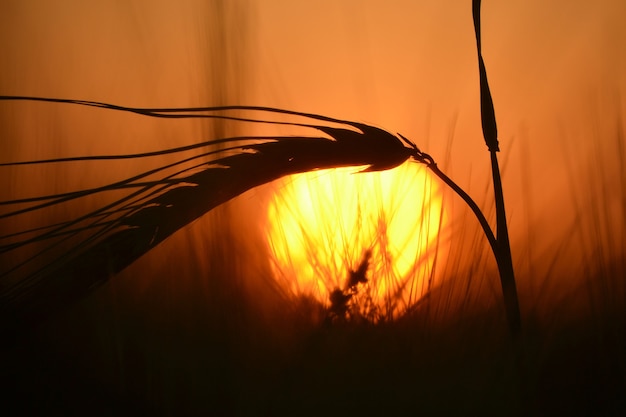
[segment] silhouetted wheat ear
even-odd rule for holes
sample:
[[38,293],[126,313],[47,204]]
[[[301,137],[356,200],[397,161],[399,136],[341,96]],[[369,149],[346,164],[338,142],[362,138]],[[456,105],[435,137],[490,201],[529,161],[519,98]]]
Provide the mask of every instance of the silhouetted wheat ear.
[[[0,273],[0,279],[19,277],[15,284],[3,288],[0,294],[0,310],[29,319],[36,316],[46,316],[55,305],[62,305],[77,298],[105,282],[175,232],[214,208],[250,189],[287,175],[319,169],[349,166],[367,166],[363,171],[386,170],[399,165],[410,158],[425,163],[432,160],[407,139],[373,126],[307,113],[265,107],[239,106],[188,108],[133,108],[92,101],[32,97],[0,96],[0,100],[34,101],[71,104],[132,113],[143,116],[166,118],[203,118],[232,120],[242,122],[298,126],[326,135],[285,137],[277,136],[247,136],[217,139],[194,145],[141,154],[84,156],[34,161],[0,161],[0,166],[48,164],[80,161],[143,158],[198,149],[198,154],[108,185],[80,191],[0,202],[2,206],[16,205],[21,208],[0,214],[0,218],[15,217],[94,194],[117,190],[128,190],[129,195],[75,219],[59,224],[0,236],[0,254],[6,254],[32,244],[48,245],[26,261]],[[71,242],[74,249],[42,264],[42,256],[60,242]],[[308,120],[303,123],[267,120],[269,114],[292,115]],[[230,115],[232,110],[243,110],[261,114],[260,118],[244,118]],[[19,275],[22,269],[30,270],[24,278]],[[226,144],[227,148],[214,148],[215,144]],[[27,263],[36,266],[34,272]]]

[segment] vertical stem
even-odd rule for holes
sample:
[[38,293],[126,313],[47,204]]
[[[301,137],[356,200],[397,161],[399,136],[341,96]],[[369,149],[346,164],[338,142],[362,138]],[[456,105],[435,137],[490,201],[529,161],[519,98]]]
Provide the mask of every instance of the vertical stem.
[[472,0],[472,10],[476,40],[479,69],[481,117],[483,136],[490,153],[496,210],[497,225],[496,230],[496,244],[495,255],[500,276],[506,313],[512,335],[517,339],[521,330],[521,319],[510,246],[499,166],[496,153],[499,149],[497,126],[494,107],[482,54],[480,13],[481,7],[481,0]]
[[521,329],[521,317],[515,279],[506,217],[502,185],[497,155],[495,151],[491,151],[491,160],[495,202],[496,208],[496,220],[497,224],[496,235],[496,259],[499,271],[503,295],[507,318],[511,332],[515,339],[519,336]]

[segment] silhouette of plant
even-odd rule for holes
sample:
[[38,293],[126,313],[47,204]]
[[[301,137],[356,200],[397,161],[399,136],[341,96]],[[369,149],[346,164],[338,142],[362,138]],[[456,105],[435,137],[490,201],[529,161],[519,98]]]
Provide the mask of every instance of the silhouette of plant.
[[[198,154],[101,187],[60,194],[40,196],[3,201],[0,205],[18,208],[0,214],[0,219],[11,218],[92,195],[115,190],[127,190],[129,195],[72,220],[49,226],[0,235],[0,254],[6,254],[37,243],[45,246],[23,262],[0,272],[0,279],[13,284],[4,286],[0,294],[1,307],[25,318],[44,316],[53,305],[62,305],[101,284],[125,268],[173,233],[217,206],[255,187],[287,175],[319,169],[347,166],[367,166],[363,171],[374,171],[392,168],[419,154],[416,146],[407,140],[373,126],[306,113],[264,107],[240,106],[164,109],[141,109],[90,101],[29,97],[1,96],[0,100],[22,100],[72,104],[128,112],[145,116],[163,118],[203,118],[232,120],[240,122],[296,126],[323,133],[316,136],[245,136],[217,139],[198,144],[155,152],[125,155],[102,155],[0,163],[1,167],[63,163],[67,162],[145,158],[197,149]],[[40,267],[38,262],[58,244],[72,242],[72,249]],[[269,115],[290,115],[305,118],[309,123],[302,123],[268,120]],[[264,116],[258,119],[234,116],[232,112],[243,110]],[[216,150],[216,145],[227,146]],[[322,125],[321,121],[335,126]],[[38,268],[31,272],[33,264]]]
[[514,274],[506,217],[502,185],[497,155],[499,147],[494,107],[482,54],[480,17],[481,5],[481,0],[473,0],[473,18],[477,47],[480,83],[481,116],[483,135],[490,154],[496,211],[496,238],[492,247],[498,266],[506,311],[510,329],[513,335],[517,337],[521,330],[521,319],[515,279]]
[[364,308],[364,319],[371,321],[377,321],[378,316],[376,306],[371,300],[371,296],[367,295],[363,306],[355,305],[351,305],[351,302],[358,293],[360,288],[360,284],[365,284],[369,282],[366,276],[372,254],[371,250],[366,250],[361,261],[356,270],[349,269],[345,287],[343,289],[335,288],[330,294],[329,299],[331,304],[328,310],[326,322],[331,323],[336,320],[345,321],[349,318],[360,318],[361,314],[359,310]]
[[[78,105],[132,113],[143,116],[171,119],[190,118],[220,119],[240,122],[294,126],[311,129],[327,136],[245,136],[216,139],[193,145],[140,154],[85,156],[32,161],[2,162],[0,166],[34,165],[81,161],[145,158],[197,149],[199,154],[105,186],[67,193],[1,201],[0,205],[22,207],[0,215],[0,219],[13,217],[91,195],[114,190],[131,190],[129,195],[73,220],[41,228],[0,235],[0,255],[37,243],[51,242],[25,261],[0,273],[0,279],[5,280],[19,274],[57,244],[75,239],[74,248],[9,285],[3,285],[0,293],[1,309],[12,313],[3,315],[28,320],[47,315],[48,310],[78,297],[109,279],[175,232],[212,209],[250,189],[287,175],[325,168],[349,166],[367,166],[360,172],[385,170],[395,167],[410,159],[425,165],[464,200],[478,219],[496,259],[501,280],[508,321],[513,335],[520,333],[521,323],[510,249],[497,155],[499,148],[494,110],[481,51],[480,22],[480,0],[473,0],[473,14],[478,54],[483,134],[491,156],[497,219],[496,237],[479,207],[472,198],[438,168],[433,158],[400,134],[395,135],[374,126],[314,114],[260,106],[235,106],[176,108],[135,108],[93,101],[17,96],[0,96],[0,100],[22,100]],[[367,284],[366,275],[371,254],[368,250],[356,270],[350,271],[344,289],[335,289],[330,296],[330,315],[342,318],[350,313],[350,303],[358,291],[359,284]],[[305,119],[307,123],[269,120],[270,115],[296,116]],[[233,111],[255,112],[260,118],[236,116]],[[374,317],[377,313],[372,306],[365,314]],[[164,175],[154,181],[154,175]]]

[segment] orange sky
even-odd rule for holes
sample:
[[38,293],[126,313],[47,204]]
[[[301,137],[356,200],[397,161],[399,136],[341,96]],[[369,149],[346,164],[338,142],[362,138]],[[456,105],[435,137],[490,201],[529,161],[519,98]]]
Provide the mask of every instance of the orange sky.
[[[469,1],[412,1],[388,3],[355,1],[319,2],[306,6],[296,2],[278,1],[256,6],[258,22],[255,43],[261,70],[253,72],[255,89],[254,102],[333,114],[370,123],[405,134],[443,163],[450,133],[454,129],[450,161],[442,166],[480,201],[488,176],[488,155],[481,136],[475,46]],[[483,53],[494,99],[502,152],[501,161],[507,160],[504,183],[513,238],[525,236],[529,221],[550,231],[536,231],[543,236],[539,251],[555,245],[572,230],[574,212],[571,199],[585,200],[589,195],[581,184],[586,180],[591,150],[598,149],[606,165],[601,176],[611,181],[616,169],[616,127],[621,108],[626,108],[623,92],[626,85],[626,30],[621,22],[626,15],[626,4],[621,1],[519,1],[483,1]],[[604,197],[619,200],[620,192]]]
[[[0,85],[1,94],[68,97],[142,106],[176,106],[234,103],[265,105],[312,112],[369,123],[406,135],[439,161],[451,176],[480,196],[488,177],[488,155],[481,136],[478,111],[478,81],[470,1],[336,1],[298,2],[283,0],[205,2],[201,1],[169,1],[87,2],[76,0],[6,0],[0,3],[0,48],[3,57]],[[483,1],[483,51],[499,124],[502,158],[509,154],[504,183],[513,237],[525,235],[529,220],[554,229],[545,247],[566,233],[572,218],[571,195],[584,200],[584,192],[571,185],[585,182],[587,157],[592,148],[600,149],[604,156],[615,156],[615,127],[625,107],[623,92],[626,88],[626,3],[620,0],[590,2],[581,0],[496,2]],[[59,154],[152,149],[197,140],[198,128],[187,124],[162,124],[92,111],[62,109],[51,110],[25,110],[27,118],[4,116],[7,137],[19,137],[19,144],[3,140],[2,153],[18,159]],[[613,177],[616,162],[606,159],[604,179]],[[449,162],[444,155],[454,128]]]
[[[418,410],[428,413],[511,410],[606,410],[622,404],[626,253],[626,0],[482,0],[483,51],[499,128],[503,179],[524,337],[507,338],[502,292],[493,257],[471,213],[455,195],[443,194],[450,222],[433,274],[411,289],[411,302],[429,290],[404,321],[373,328],[355,317],[354,326],[314,326],[347,305],[327,297],[325,308],[307,298],[291,297],[271,269],[265,220],[270,193],[283,184],[276,182],[219,207],[179,231],[106,282],[84,295],[78,285],[96,282],[81,266],[69,278],[49,267],[43,284],[25,274],[4,273],[40,247],[0,253],[0,307],[1,315],[3,395],[19,407],[60,415],[99,410],[146,410],[146,414],[191,415],[223,409],[232,414],[340,412],[345,409]],[[140,107],[170,107],[234,104],[273,106],[372,124],[408,137],[427,152],[493,216],[488,153],[481,134],[477,61],[469,0],[0,0],[0,95],[25,95],[90,100]],[[47,158],[154,151],[242,133],[236,125],[195,120],[160,120],[124,113],[62,104],[0,101],[0,163]],[[0,201],[72,191],[108,184],[179,158],[179,154],[151,159],[0,167]],[[73,219],[120,197],[107,193],[19,218],[0,218],[0,235]],[[379,316],[368,291],[379,272],[368,265],[369,281],[350,302],[373,317],[392,317],[404,307],[397,298],[385,301],[394,315]],[[62,242],[43,255],[51,262],[66,250]],[[362,269],[369,255],[355,252],[353,269]],[[344,289],[357,276],[344,270]],[[26,265],[36,270],[47,263],[35,261]],[[0,216],[15,205],[0,205]],[[613,269],[605,259],[618,259]]]

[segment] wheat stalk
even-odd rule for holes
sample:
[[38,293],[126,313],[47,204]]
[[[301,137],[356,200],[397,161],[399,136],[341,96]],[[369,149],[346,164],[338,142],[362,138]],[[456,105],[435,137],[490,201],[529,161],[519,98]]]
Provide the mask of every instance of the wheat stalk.
[[473,19],[476,39],[479,68],[481,113],[481,118],[483,135],[490,154],[496,211],[496,243],[492,246],[497,263],[501,282],[505,307],[510,329],[515,338],[521,332],[521,318],[509,239],[502,185],[497,155],[499,148],[495,112],[482,54],[480,13],[481,5],[481,0],[473,0]]
[[[11,217],[101,192],[123,189],[136,189],[130,195],[75,220],[37,230],[24,231],[36,236],[0,245],[0,253],[9,252],[33,243],[55,239],[68,239],[86,230],[95,232],[73,250],[29,275],[0,294],[3,308],[12,307],[32,316],[50,309],[50,301],[74,297],[104,282],[178,230],[217,206],[255,187],[287,175],[325,168],[349,166],[366,166],[365,171],[392,169],[410,158],[424,164],[466,202],[477,218],[494,253],[500,274],[508,320],[513,334],[519,334],[521,323],[508,237],[501,182],[496,153],[499,149],[494,110],[481,51],[480,26],[480,1],[474,0],[473,10],[479,65],[483,133],[491,156],[497,216],[497,236],[472,198],[440,170],[431,156],[423,152],[412,142],[400,134],[395,135],[374,126],[314,114],[260,106],[235,106],[172,108],[135,108],[93,101],[21,96],[0,96],[0,100],[36,101],[78,105],[132,113],[144,116],[170,119],[191,118],[219,119],[241,122],[297,126],[315,130],[327,136],[244,136],[207,141],[199,144],[142,154],[89,156],[31,161],[0,163],[0,166],[58,163],[76,161],[143,158],[232,143],[224,149],[211,149],[200,154],[102,187],[75,192],[0,202],[0,205],[35,203],[29,207],[2,214],[0,218]],[[196,164],[154,181],[141,181],[166,169],[178,167],[184,163]],[[271,114],[298,116],[311,122],[302,123],[267,120],[264,116]],[[258,113],[260,118],[239,117],[228,112],[241,110]],[[0,279],[18,270],[24,263],[2,273]],[[0,236],[0,241],[14,238],[22,232]],[[204,157],[216,157],[208,162],[193,162]],[[30,262],[48,249],[44,249],[26,262]],[[331,123],[342,127],[323,125],[319,122]],[[63,277],[64,281],[53,280],[49,277]],[[228,150],[236,154],[223,156]]]
[[[367,166],[363,171],[373,171],[393,168],[410,159],[423,164],[461,196],[475,214],[501,267],[501,233],[495,238],[483,214],[471,197],[439,169],[433,158],[401,134],[395,135],[374,126],[314,114],[261,106],[236,106],[173,108],[135,108],[93,101],[19,96],[0,96],[0,100],[36,101],[79,105],[132,113],[144,116],[170,119],[187,118],[223,119],[241,122],[298,126],[321,132],[327,136],[243,136],[206,141],[198,144],[142,154],[86,156],[30,161],[0,163],[0,166],[45,164],[79,161],[143,158],[205,148],[209,149],[197,155],[102,187],[68,193],[4,201],[0,205],[34,203],[28,207],[1,214],[0,218],[12,217],[97,193],[122,189],[134,190],[131,194],[74,220],[44,228],[0,236],[0,241],[33,232],[36,236],[0,245],[0,253],[9,252],[30,244],[51,240],[52,244],[24,262],[2,273],[0,279],[17,272],[25,263],[32,262],[59,241],[72,238],[84,231],[94,231],[72,250],[50,263],[31,273],[0,294],[2,309],[20,310],[24,317],[39,316],[52,308],[52,303],[63,305],[64,301],[75,298],[106,281],[175,232],[212,209],[250,189],[287,175],[319,169],[349,166]],[[303,117],[311,123],[302,123],[266,120],[263,115],[278,114]],[[146,181],[148,177],[191,163],[192,165],[156,180]],[[235,116],[228,112],[241,110],[259,113],[261,118],[247,118]],[[211,147],[230,143],[234,144],[217,150]],[[196,162],[205,157],[216,158],[209,161]],[[319,122],[331,123],[342,127],[323,125]]]

